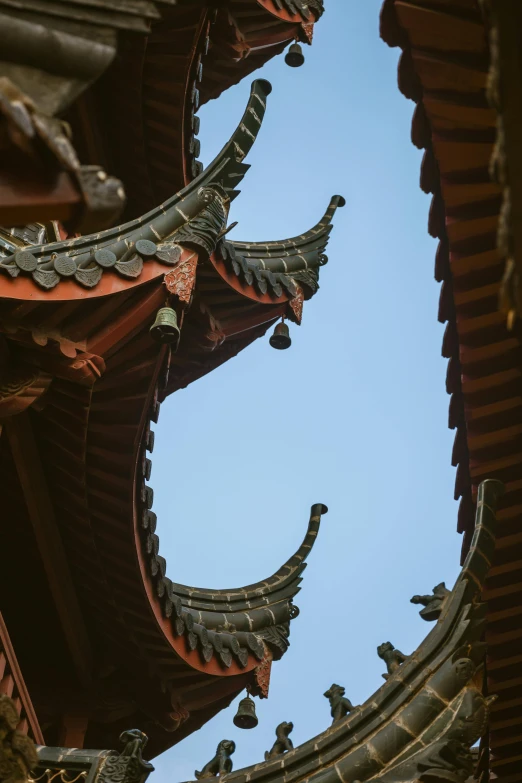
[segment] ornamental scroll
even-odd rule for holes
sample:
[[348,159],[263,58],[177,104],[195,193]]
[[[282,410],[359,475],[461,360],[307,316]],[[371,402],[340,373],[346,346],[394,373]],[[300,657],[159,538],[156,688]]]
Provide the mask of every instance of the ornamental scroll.
[[296,284],[297,290],[296,294],[290,299],[288,304],[293,314],[292,320],[295,320],[298,325],[300,325],[302,321],[303,306],[304,300],[304,294],[303,290],[300,286]]
[[271,654],[269,654],[263,660],[254,670],[255,684],[256,688],[253,692],[261,698],[268,698],[271,671],[272,659]]
[[[193,254],[170,271],[165,276],[164,281],[169,293],[177,296],[182,306],[188,307],[190,303],[196,279],[196,273],[198,260],[197,253]],[[180,257],[181,255],[181,247],[180,249]]]

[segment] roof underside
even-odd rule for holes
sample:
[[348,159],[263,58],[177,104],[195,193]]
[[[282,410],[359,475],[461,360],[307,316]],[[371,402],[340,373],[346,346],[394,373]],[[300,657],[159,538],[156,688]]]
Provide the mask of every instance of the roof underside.
[[[180,740],[222,709],[249,683],[254,691],[266,696],[270,663],[288,648],[289,622],[298,613],[292,601],[299,588],[305,558],[315,538],[323,506],[315,508],[303,546],[273,577],[250,587],[228,591],[198,590],[173,583],[166,575],[166,564],[159,551],[152,491],[148,483],[153,437],[150,422],[157,422],[160,401],[235,355],[264,332],[275,319],[287,313],[300,321],[300,306],[288,313],[289,306],[314,294],[334,211],[344,200],[334,196],[325,215],[314,228],[296,239],[248,245],[221,241],[231,202],[248,167],[243,161],[259,130],[270,86],[262,81],[254,83],[248,107],[234,135],[211,165],[188,186],[142,218],[94,235],[43,244],[39,226],[4,233],[0,313],[3,331],[2,362],[12,399],[0,398],[2,404],[19,406],[1,437],[2,458],[9,467],[2,476],[4,497],[17,523],[15,537],[30,538],[33,561],[29,593],[40,595],[42,628],[53,628],[47,651],[51,660],[61,661],[53,679],[45,675],[26,635],[27,592],[14,593],[8,613],[10,632],[22,659],[47,742],[56,743],[60,715],[87,700],[90,719],[86,743],[113,746],[131,714],[148,729],[153,756]],[[193,269],[193,292],[185,301],[180,345],[176,353],[153,342],[148,331],[158,308],[165,304],[165,278],[186,268]],[[46,497],[46,524],[60,545],[48,551],[37,534],[43,522],[33,493]],[[28,480],[38,474],[40,484]]]
[[412,127],[412,142],[425,151],[421,172],[421,189],[433,194],[428,225],[430,234],[439,239],[434,276],[442,283],[438,319],[446,324],[442,352],[449,359],[446,386],[450,395],[449,426],[457,431],[451,463],[457,467],[455,498],[460,500],[457,529],[464,534],[463,556],[469,549],[473,528],[472,521],[478,483],[488,477],[498,478],[506,484],[506,493],[500,504],[497,545],[485,593],[488,602],[489,692],[500,695],[491,717],[492,770],[500,781],[522,781],[519,753],[522,727],[518,705],[522,696],[514,662],[522,660],[522,632],[518,621],[522,612],[522,581],[519,574],[522,561],[522,454],[520,446],[520,428],[522,420],[520,329],[508,332],[504,314],[499,311],[499,292],[505,265],[496,244],[501,204],[501,187],[491,179],[489,170],[496,136],[496,115],[486,96],[489,62],[487,29],[477,3],[472,0],[450,0],[440,3],[399,0],[387,0],[382,9],[381,32],[387,44],[403,48],[399,66],[399,88],[416,103]]
[[216,11],[203,2],[162,5],[160,18],[151,21],[151,32],[147,37],[122,36],[116,59],[103,77],[77,101],[68,118],[73,127],[75,144],[83,163],[102,164],[124,182],[128,199],[126,217],[133,218],[146,212],[194,179],[201,172],[198,107],[240,82],[282,51],[297,37],[303,37],[302,23],[312,26],[320,5],[316,0],[310,4],[311,15],[301,0],[293,3],[297,11],[292,22],[287,9],[288,0],[266,3],[272,10],[255,0],[230,0]]

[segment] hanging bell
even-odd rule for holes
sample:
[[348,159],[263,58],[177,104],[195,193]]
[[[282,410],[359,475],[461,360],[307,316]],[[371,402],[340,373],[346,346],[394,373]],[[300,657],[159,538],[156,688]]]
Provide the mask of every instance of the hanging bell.
[[288,66],[293,67],[299,67],[303,65],[305,61],[301,46],[297,43],[293,43],[290,47],[285,57],[285,61]]
[[150,333],[153,339],[164,344],[178,344],[180,337],[180,330],[177,321],[177,316],[175,310],[168,306],[159,309],[154,323],[150,329]]
[[256,714],[254,701],[248,695],[240,701],[236,715],[234,717],[233,722],[238,728],[245,729],[252,729],[258,725],[258,719]]
[[288,325],[283,321],[276,325],[274,331],[269,340],[271,346],[276,349],[283,350],[289,348],[291,345],[291,340]]

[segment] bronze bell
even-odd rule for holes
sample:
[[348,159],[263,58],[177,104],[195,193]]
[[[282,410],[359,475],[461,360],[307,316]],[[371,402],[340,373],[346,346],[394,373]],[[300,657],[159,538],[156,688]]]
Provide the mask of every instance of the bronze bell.
[[175,310],[167,306],[158,310],[154,324],[150,327],[150,333],[153,339],[164,344],[178,344],[180,337],[180,330],[177,321],[177,316]]
[[295,43],[290,46],[288,51],[285,57],[285,63],[291,67],[299,67],[304,64],[305,60],[300,44]]
[[288,325],[283,321],[276,325],[273,333],[269,340],[271,346],[276,349],[283,350],[289,348],[291,345],[291,340]]
[[252,729],[258,725],[258,719],[256,715],[254,700],[253,701],[248,694],[245,698],[240,701],[236,715],[234,717],[233,722],[238,728],[245,729]]

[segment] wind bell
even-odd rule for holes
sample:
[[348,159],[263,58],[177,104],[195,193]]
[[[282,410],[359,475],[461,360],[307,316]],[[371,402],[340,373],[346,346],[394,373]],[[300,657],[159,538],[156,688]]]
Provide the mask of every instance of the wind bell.
[[274,331],[269,340],[270,345],[274,348],[280,350],[285,350],[291,346],[291,340],[288,327],[283,318],[281,322],[276,325]]
[[240,701],[237,712],[233,720],[234,725],[242,729],[252,729],[258,725],[258,720],[255,709],[255,703],[250,697],[248,690],[247,692],[247,696]]
[[174,350],[177,348],[180,337],[180,330],[178,326],[176,311],[169,306],[164,306],[158,310],[154,324],[150,328],[151,337],[156,341],[160,343],[174,345]]
[[285,63],[291,67],[299,67],[304,64],[305,60],[300,44],[296,42],[291,45],[285,57]]

